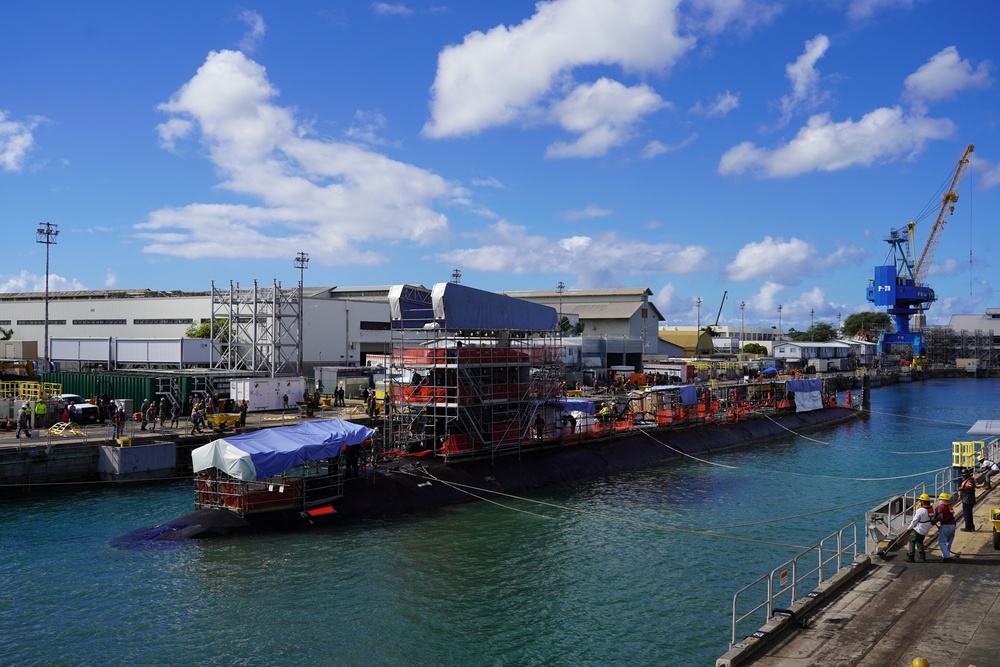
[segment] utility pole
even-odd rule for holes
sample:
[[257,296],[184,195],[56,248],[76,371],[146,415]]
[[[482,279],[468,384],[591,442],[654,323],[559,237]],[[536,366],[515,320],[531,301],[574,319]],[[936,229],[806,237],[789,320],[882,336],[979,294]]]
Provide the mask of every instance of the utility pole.
[[452,275],[452,282],[459,284],[462,273],[460,269],[457,268],[453,270]]
[[298,317],[299,328],[298,345],[298,373],[301,377],[303,373],[303,337],[304,333],[303,322],[305,311],[303,300],[304,272],[310,259],[307,253],[299,252],[295,258],[295,268],[300,269],[300,275],[298,301],[299,310]]
[[57,243],[57,237],[59,233],[57,225],[47,222],[43,222],[38,225],[36,232],[36,243],[46,244],[45,289],[44,312],[44,355],[43,366],[44,372],[50,372],[49,345],[49,255],[50,246]]

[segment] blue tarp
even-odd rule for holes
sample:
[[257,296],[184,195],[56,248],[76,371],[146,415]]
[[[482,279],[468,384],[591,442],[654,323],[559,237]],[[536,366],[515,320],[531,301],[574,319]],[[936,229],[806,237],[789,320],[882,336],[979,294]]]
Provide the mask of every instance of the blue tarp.
[[309,462],[338,456],[344,447],[359,444],[370,438],[374,431],[369,427],[338,419],[331,419],[301,423],[294,426],[264,429],[216,440],[192,451],[192,464],[195,472],[215,467],[234,477],[246,481],[268,478]]
[[648,389],[652,392],[678,389],[680,396],[682,405],[693,405],[697,403],[697,388],[692,385],[664,385],[660,386],[653,386]]
[[578,399],[553,399],[546,402],[546,405],[550,405],[559,406],[563,412],[579,412],[591,415],[595,414],[595,406],[593,401]]
[[763,373],[775,373],[779,371],[779,369],[777,368],[772,366],[761,371]]
[[491,292],[480,290],[456,283],[436,283],[432,289],[434,318],[442,329],[546,331],[555,331],[558,319],[556,308]]
[[799,380],[788,380],[786,383],[786,390],[793,392],[818,392],[822,391],[822,379],[811,379],[803,380]]

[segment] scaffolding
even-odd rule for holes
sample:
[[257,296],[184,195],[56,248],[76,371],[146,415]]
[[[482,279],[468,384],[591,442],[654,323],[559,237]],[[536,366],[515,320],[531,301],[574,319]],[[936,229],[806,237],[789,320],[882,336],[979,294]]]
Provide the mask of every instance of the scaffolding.
[[302,311],[298,289],[283,289],[277,279],[270,288],[260,287],[255,279],[252,289],[242,288],[230,281],[228,289],[217,288],[213,280],[211,288],[212,301],[211,332],[210,337],[221,342],[222,353],[212,360],[211,368],[231,371],[242,371],[265,374],[271,377],[296,374],[299,370],[299,334]]
[[543,446],[545,439],[564,412],[555,404],[546,404],[563,393],[565,373],[560,345],[561,335],[555,330],[494,329],[490,330],[446,329],[435,325],[430,292],[425,288],[404,286],[400,300],[403,305],[392,321],[390,362],[386,372],[385,396],[380,407],[384,433],[390,434],[385,448],[404,454],[431,453],[441,458],[489,456]]

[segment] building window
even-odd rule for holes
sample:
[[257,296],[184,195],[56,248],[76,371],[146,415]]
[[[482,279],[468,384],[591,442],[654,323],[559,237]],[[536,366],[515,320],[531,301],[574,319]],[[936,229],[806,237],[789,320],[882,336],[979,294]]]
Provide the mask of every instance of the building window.
[[11,324],[11,320],[0,320],[0,326],[8,326]]
[[87,319],[85,320],[73,320],[73,325],[123,325],[127,324],[127,320],[123,319],[99,319],[93,320]]
[[178,319],[133,319],[133,325],[181,325],[190,326],[195,322],[189,318],[180,318]]
[[[18,320],[17,324],[22,326],[31,325],[36,325],[43,326],[46,322],[43,320]],[[49,320],[49,325],[66,325],[66,320]]]
[[387,331],[390,330],[390,322],[362,321],[361,321],[359,326],[361,330],[381,331],[383,330]]

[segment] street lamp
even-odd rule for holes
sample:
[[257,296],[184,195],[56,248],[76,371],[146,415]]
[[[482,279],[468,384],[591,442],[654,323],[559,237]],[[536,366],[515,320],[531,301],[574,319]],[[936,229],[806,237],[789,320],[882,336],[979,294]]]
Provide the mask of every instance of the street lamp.
[[700,320],[700,307],[702,303],[702,299],[699,297],[696,298],[697,318],[696,341],[696,346],[695,353],[697,356],[700,352],[700,335],[701,331]]
[[559,326],[561,331],[562,323],[562,299],[565,288],[565,285],[563,281],[559,281],[557,286],[557,290],[559,297]]
[[44,315],[44,369],[46,373],[50,370],[49,366],[50,362],[49,357],[49,252],[50,246],[57,243],[56,239],[59,233],[57,225],[47,222],[39,223],[36,233],[36,242],[46,245],[45,290]]
[[295,267],[300,270],[299,292],[298,296],[299,324],[298,357],[298,372],[300,376],[303,374],[303,336],[304,332],[303,325],[304,314],[303,301],[304,271],[307,267],[309,260],[308,254],[304,252],[299,252],[295,258]]
[[743,343],[745,339],[745,321],[744,317],[745,305],[745,301],[740,301],[741,319],[741,325],[740,348],[740,352],[742,349]]
[[814,338],[814,309],[811,309],[810,312],[811,319],[810,334],[810,340],[811,342]]
[[780,341],[782,337],[781,313],[783,307],[780,303],[777,307],[778,317],[779,317],[778,336],[778,340]]

